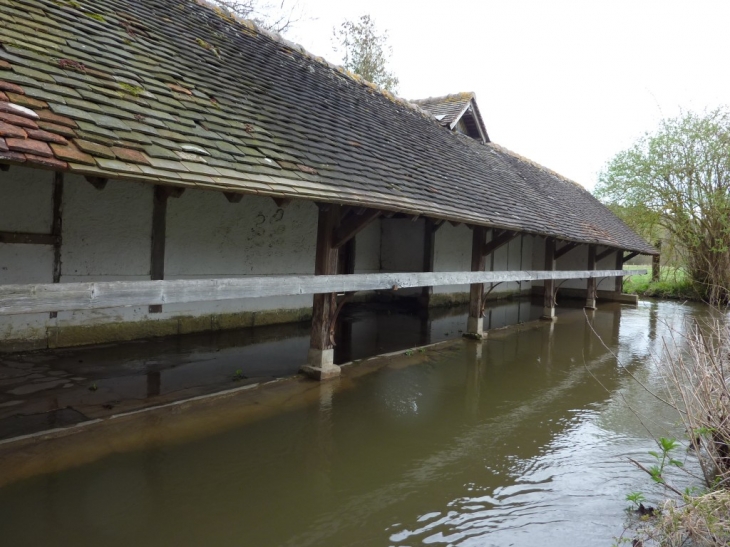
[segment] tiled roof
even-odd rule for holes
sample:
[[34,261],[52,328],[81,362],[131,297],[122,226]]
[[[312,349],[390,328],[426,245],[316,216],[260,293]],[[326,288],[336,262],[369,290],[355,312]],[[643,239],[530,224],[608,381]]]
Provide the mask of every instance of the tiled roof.
[[[519,160],[503,150],[445,130],[426,112],[283,41],[192,0],[0,0],[0,162],[33,165],[98,177],[124,179],[341,203],[505,228],[651,253],[650,247],[582,189]],[[572,214],[566,218],[554,204],[567,197]]]

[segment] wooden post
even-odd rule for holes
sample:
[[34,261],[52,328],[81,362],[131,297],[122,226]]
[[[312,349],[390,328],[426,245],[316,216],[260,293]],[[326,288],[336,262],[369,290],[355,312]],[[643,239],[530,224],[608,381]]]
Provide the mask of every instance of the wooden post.
[[[624,262],[624,252],[621,248],[616,253],[615,270],[622,270]],[[623,276],[615,277],[615,292],[617,296],[622,294],[623,288]]]
[[[423,266],[422,271],[427,272],[432,272],[434,267],[434,259],[435,237],[437,227],[435,223],[432,219],[426,218],[424,225]],[[423,308],[429,308],[431,297],[433,293],[433,287],[430,286],[421,288],[421,303]]]
[[[155,186],[154,190],[151,241],[150,280],[164,280],[164,275],[165,242],[166,236],[166,217],[168,194],[167,188],[163,186]],[[148,312],[152,314],[162,312],[162,305],[151,305]]]
[[[315,294],[313,298],[313,308],[311,338],[307,365],[301,368],[304,373],[317,379],[323,380],[340,376],[340,367],[334,364],[334,351],[330,336],[331,320],[336,308],[336,293],[327,293],[325,294]],[[338,250],[334,245],[335,231],[338,227],[340,219],[341,206],[330,204],[321,207],[319,212],[315,266],[315,275],[331,275],[337,273],[338,259]]]
[[[587,292],[585,309],[592,309],[590,310],[596,309],[596,286],[597,288],[596,278],[589,278],[587,281]],[[588,252],[588,257],[587,270],[596,270],[596,245],[589,245]]]
[[[661,268],[660,264],[661,254],[652,256],[652,281],[656,282],[660,280],[660,272]],[[655,244],[656,248],[661,252],[661,241],[657,241]]]
[[[555,320],[555,281],[551,279],[544,282],[544,303],[542,319],[551,320]],[[554,238],[546,237],[545,242],[545,271],[554,271],[556,264],[555,253],[556,255],[556,242]]]
[[[54,255],[53,266],[53,283],[60,283],[62,268],[61,258],[62,236],[62,221],[63,199],[63,186],[64,182],[63,173],[57,172],[54,174],[53,195],[52,230]],[[55,311],[50,313],[50,318],[56,318],[59,313]]]
[[[483,321],[482,310],[484,290],[484,283],[470,284],[470,302],[467,328],[465,336],[482,339],[483,335]],[[478,272],[484,271],[486,263],[486,257],[484,253],[487,229],[482,226],[474,226],[473,231],[472,251],[471,272]]]

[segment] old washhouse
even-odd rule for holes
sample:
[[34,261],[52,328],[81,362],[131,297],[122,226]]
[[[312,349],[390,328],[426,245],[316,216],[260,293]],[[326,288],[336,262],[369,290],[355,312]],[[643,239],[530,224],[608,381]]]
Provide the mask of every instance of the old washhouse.
[[544,294],[544,316],[553,318],[557,288],[594,306],[596,298],[621,300],[622,263],[630,256],[657,252],[576,183],[490,142],[473,94],[408,103],[286,41],[191,0],[92,0],[81,3],[45,0],[0,0],[0,294],[0,349],[9,350],[52,348],[312,319],[308,373],[321,378],[339,374],[332,358],[334,320],[345,298],[385,293],[420,299],[425,306],[470,302],[468,333],[480,337],[486,297],[520,292]]

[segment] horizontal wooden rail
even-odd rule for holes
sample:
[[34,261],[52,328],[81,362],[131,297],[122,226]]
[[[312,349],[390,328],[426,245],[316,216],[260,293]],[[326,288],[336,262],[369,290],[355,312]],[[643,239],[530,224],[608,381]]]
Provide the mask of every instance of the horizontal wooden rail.
[[259,297],[349,292],[434,286],[486,283],[614,277],[644,274],[647,270],[586,270],[582,271],[523,271],[467,272],[381,273],[374,274],[277,276],[189,280],[133,281],[20,285],[0,285],[0,315],[35,313],[63,310],[81,310],[226,300]]

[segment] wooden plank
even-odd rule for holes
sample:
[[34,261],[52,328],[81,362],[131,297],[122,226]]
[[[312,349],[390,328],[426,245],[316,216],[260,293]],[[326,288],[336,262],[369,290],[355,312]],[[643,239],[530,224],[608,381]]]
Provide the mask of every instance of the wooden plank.
[[518,232],[504,231],[494,235],[493,236],[492,240],[487,243],[483,246],[483,253],[486,257],[514,239],[518,234]]
[[54,245],[55,241],[55,236],[52,234],[24,233],[20,232],[0,232],[0,243],[11,244],[51,245]]
[[[167,188],[163,186],[155,186],[154,190],[151,241],[150,268],[150,276],[151,280],[164,280],[164,275],[165,244],[166,238],[166,221],[167,201],[170,194]],[[149,305],[149,313],[161,313],[162,309],[162,305]]]
[[341,223],[335,231],[332,244],[335,249],[338,249],[363,230],[380,216],[381,212],[375,209],[370,209],[362,214],[350,213]]
[[[335,231],[339,223],[341,210],[339,206],[331,205],[327,210],[320,210],[318,217],[317,243],[315,261],[315,279],[321,279],[337,273],[338,251],[333,244]],[[310,342],[310,348],[316,350],[325,350],[333,348],[330,333],[331,319],[336,308],[336,290],[328,287],[326,292],[319,292],[314,295],[313,302],[312,328]],[[341,277],[353,277],[349,275]]]
[[[56,172],[54,175],[52,209],[52,234],[54,238],[53,283],[60,283],[62,271],[61,253],[62,249],[62,221],[64,180],[62,172]],[[50,312],[50,318],[53,319],[57,317],[57,311]]]
[[256,276],[240,278],[187,280],[133,281],[15,285],[0,285],[0,314],[17,314],[66,310],[78,310],[194,302],[227,300],[245,298],[383,290],[398,288],[486,283],[615,277],[647,274],[647,270],[578,270],[570,271],[430,272],[381,273],[373,274],[278,276]]
[[555,258],[556,260],[563,256],[580,245],[580,243],[574,242],[569,242],[563,246],[555,252]]
[[[471,272],[484,272],[486,264],[486,256],[483,252],[485,245],[487,230],[484,226],[475,226],[472,233],[472,249]],[[482,307],[482,302],[484,290],[484,283],[475,283],[470,285],[470,294],[469,317],[479,321],[483,314]],[[480,331],[480,329],[475,330]]]

